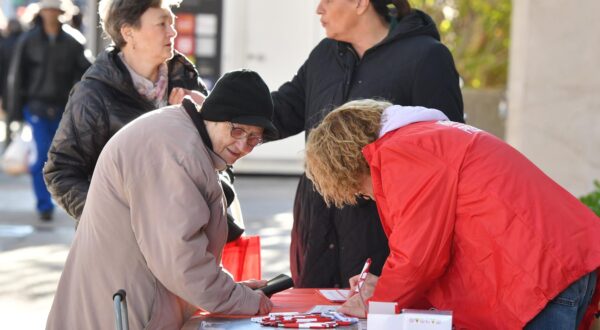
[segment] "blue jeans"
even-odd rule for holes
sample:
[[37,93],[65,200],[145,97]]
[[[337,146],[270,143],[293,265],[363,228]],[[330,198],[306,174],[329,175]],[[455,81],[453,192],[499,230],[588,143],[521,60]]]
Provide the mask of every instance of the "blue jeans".
[[528,330],[542,329],[546,330],[553,329],[561,330],[565,329],[577,329],[591,301],[597,281],[597,273],[593,272],[584,276],[572,284],[564,290],[555,298],[547,304],[545,308],[532,320],[526,325],[525,329]]
[[47,119],[31,114],[27,105],[23,110],[24,117],[27,123],[31,126],[37,154],[35,162],[29,168],[32,179],[34,191],[37,201],[36,207],[38,212],[52,212],[54,208],[50,193],[48,191],[44,181],[42,172],[52,140],[58,128],[60,121],[60,117],[53,119]]

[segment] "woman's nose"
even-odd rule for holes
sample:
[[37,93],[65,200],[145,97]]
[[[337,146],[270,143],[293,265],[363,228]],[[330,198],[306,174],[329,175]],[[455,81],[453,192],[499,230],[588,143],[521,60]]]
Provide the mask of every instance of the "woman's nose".
[[177,36],[177,32],[174,25],[169,25],[169,28],[168,33],[170,38],[175,38]]
[[239,150],[243,152],[244,156],[245,155],[249,153],[253,150],[254,147],[249,145],[247,142],[247,137],[244,138],[240,139],[239,138],[236,143]]
[[321,15],[323,14],[322,1],[319,1],[319,5],[318,3],[316,10],[316,14]]

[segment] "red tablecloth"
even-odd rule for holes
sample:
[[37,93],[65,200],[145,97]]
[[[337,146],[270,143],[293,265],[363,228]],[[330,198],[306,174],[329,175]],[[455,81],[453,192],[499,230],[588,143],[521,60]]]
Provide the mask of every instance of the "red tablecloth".
[[[271,298],[274,306],[271,312],[306,312],[311,309],[316,305],[340,305],[331,302],[318,293],[318,289],[293,289],[293,288],[274,294]],[[249,318],[253,316],[243,315],[218,315],[212,314],[202,311],[198,311],[194,316],[204,316],[226,318]]]
[[318,293],[318,289],[289,289],[273,295],[271,299],[273,301],[274,305],[272,312],[289,312],[294,311],[301,312],[305,312],[311,309],[316,305],[341,305],[336,303],[331,302]]

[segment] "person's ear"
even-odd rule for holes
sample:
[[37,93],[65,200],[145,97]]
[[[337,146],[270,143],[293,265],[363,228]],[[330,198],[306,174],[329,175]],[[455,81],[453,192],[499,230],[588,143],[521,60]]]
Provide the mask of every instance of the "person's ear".
[[369,0],[357,0],[356,10],[358,15],[361,15],[365,13],[371,4],[371,1]]
[[121,35],[124,40],[128,43],[131,43],[133,40],[133,29],[131,26],[127,25],[123,25],[120,30]]

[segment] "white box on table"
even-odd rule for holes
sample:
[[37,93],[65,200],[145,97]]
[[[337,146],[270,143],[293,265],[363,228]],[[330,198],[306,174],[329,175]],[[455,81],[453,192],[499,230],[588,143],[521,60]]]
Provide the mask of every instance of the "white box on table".
[[369,312],[367,315],[367,329],[385,330],[389,329],[400,330],[452,330],[452,313],[449,311],[427,310],[421,310],[403,309],[401,314],[396,314],[397,310],[397,303],[369,302]]

